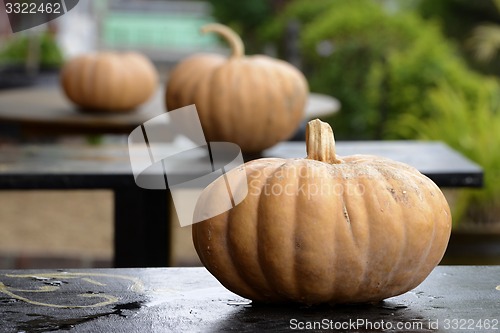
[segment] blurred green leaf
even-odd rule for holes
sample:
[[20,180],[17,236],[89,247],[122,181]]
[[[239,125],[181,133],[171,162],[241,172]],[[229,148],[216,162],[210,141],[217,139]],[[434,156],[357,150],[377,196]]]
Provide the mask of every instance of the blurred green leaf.
[[413,114],[407,114],[400,118],[398,130],[402,132],[408,131],[418,133],[418,138],[426,140],[438,140],[446,143],[483,167],[484,173],[484,185],[483,189],[467,190],[462,190],[454,214],[454,223],[458,224],[464,220],[487,223],[497,222],[500,205],[500,154],[495,154],[500,144],[500,88],[497,82],[493,80],[489,80],[482,85],[473,101],[447,83],[440,83],[430,94],[429,102],[435,111],[433,117],[428,119],[423,119]]
[[213,14],[217,21],[229,26],[237,32],[242,38],[246,46],[247,53],[260,53],[262,48],[257,31],[260,26],[268,22],[272,18],[273,14],[272,2],[267,0],[238,1],[230,0],[207,0],[213,6]]
[[[413,11],[389,11],[379,1],[369,0],[346,1],[332,0],[322,2],[306,0],[295,0],[264,30],[270,40],[276,40],[282,35],[289,20],[299,20],[302,28],[300,41],[304,70],[313,91],[329,94],[339,99],[342,106],[341,112],[329,119],[339,139],[371,139],[402,138],[401,134],[393,129],[399,117],[408,113],[424,118],[432,116],[433,111],[428,102],[430,92],[441,80],[445,81],[469,98],[474,98],[475,90],[479,89],[483,78],[469,69],[454,46],[443,37],[437,24],[422,19]],[[407,139],[416,135],[408,130],[405,134]]]
[[[17,65],[24,64],[28,57],[29,47],[29,37],[26,35],[18,35],[18,37],[10,39],[4,44],[0,50],[0,63],[5,64],[15,64]],[[49,33],[44,33],[37,37],[40,49],[40,66],[43,67],[51,68],[60,66],[63,62],[63,56],[54,38]]]

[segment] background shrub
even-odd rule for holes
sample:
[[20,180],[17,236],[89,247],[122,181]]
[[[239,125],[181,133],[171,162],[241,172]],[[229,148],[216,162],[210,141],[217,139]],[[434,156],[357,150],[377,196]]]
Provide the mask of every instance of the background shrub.
[[286,22],[293,19],[301,22],[302,30],[300,41],[304,69],[313,91],[334,95],[342,104],[342,110],[338,115],[328,120],[334,128],[339,139],[363,139],[414,138],[416,133],[393,131],[400,116],[409,113],[426,118],[434,112],[427,102],[429,93],[442,80],[464,94],[465,98],[474,98],[476,89],[481,89],[483,77],[468,68],[453,45],[444,38],[437,25],[423,20],[414,11],[390,12],[378,2],[367,0],[348,1],[334,0],[318,2],[306,0],[298,0],[291,3],[277,19],[263,30],[262,35],[277,42],[284,31]]
[[454,222],[459,223],[463,221],[478,223],[497,223],[500,215],[500,155],[497,148],[500,144],[500,89],[496,81],[487,81],[477,93],[473,102],[461,92],[444,83],[435,88],[429,95],[429,104],[435,111],[432,118],[425,120],[409,113],[401,118],[399,124],[399,130],[405,131],[410,128],[412,132],[418,133],[418,139],[443,141],[453,148],[459,151],[482,166],[484,171],[484,187],[480,189],[461,191],[454,213]]

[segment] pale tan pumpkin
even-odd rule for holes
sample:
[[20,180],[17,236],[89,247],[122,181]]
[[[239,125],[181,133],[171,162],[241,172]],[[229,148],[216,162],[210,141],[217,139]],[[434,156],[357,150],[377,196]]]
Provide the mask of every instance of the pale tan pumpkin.
[[244,57],[244,48],[241,40],[231,29],[219,24],[211,24],[202,28],[202,32],[215,32],[223,36],[231,46],[232,53],[229,58],[216,54],[196,54],[179,63],[169,75],[166,93],[166,103],[168,111],[192,104],[196,105],[207,141],[226,141],[238,144],[245,153],[259,152],[293,135],[302,120],[308,94],[308,84],[301,72],[287,62],[262,55]]
[[[326,124],[316,121],[308,124],[307,159],[287,159],[267,158],[252,161],[228,173],[232,184],[239,183],[233,190],[247,183],[249,192],[243,202],[227,212],[193,225],[193,239],[196,250],[203,264],[229,290],[252,300],[264,302],[295,302],[308,304],[329,303],[349,303],[377,301],[406,292],[420,284],[440,261],[446,249],[451,230],[451,214],[445,198],[439,188],[428,178],[412,167],[395,161],[374,156],[358,155],[343,157],[336,157],[332,129]],[[202,216],[220,201],[227,189],[225,178],[220,178],[204,190],[197,205],[195,216]]]
[[149,99],[157,89],[158,83],[158,76],[156,70],[150,60],[141,54],[133,52],[122,53],[110,52],[99,52],[81,55],[69,60],[63,67],[61,71],[61,85],[67,97],[73,102],[84,109],[109,112],[124,112],[132,110]]

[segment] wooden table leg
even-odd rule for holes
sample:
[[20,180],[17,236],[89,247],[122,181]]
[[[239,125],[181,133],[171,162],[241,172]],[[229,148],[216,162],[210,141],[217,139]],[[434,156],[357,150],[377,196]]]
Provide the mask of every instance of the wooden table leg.
[[170,239],[170,212],[169,205],[171,192],[163,190],[146,190],[138,187],[129,189],[114,189],[114,200],[115,235],[114,244],[114,266],[118,268],[133,267],[164,267],[169,265]]

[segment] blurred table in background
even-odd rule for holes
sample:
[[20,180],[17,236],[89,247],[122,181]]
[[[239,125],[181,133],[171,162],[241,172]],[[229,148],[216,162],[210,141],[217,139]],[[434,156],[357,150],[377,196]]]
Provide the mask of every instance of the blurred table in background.
[[[156,94],[149,101],[130,113],[114,114],[99,114],[79,111],[64,95],[58,86],[8,90],[0,91],[0,124],[11,124],[19,127],[22,135],[31,136],[81,135],[96,134],[129,134],[134,129],[148,120],[165,112],[164,99],[164,87],[159,88]],[[308,101],[304,116],[304,120],[333,114],[339,110],[341,104],[334,98],[326,95],[311,93]]]

